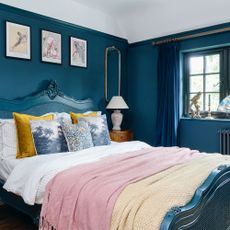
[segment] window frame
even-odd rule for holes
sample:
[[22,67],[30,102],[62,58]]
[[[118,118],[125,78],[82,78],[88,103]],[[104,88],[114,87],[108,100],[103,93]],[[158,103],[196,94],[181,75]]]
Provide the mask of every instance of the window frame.
[[[189,77],[191,76],[189,73],[189,61],[191,57],[204,56],[218,54],[220,55],[220,72],[219,70],[220,78],[220,101],[226,97],[228,95],[230,95],[230,47],[223,47],[221,48],[204,50],[200,51],[196,51],[185,53],[183,56],[183,95],[183,116],[186,117],[190,116],[189,106],[190,104],[189,96],[190,92]],[[216,111],[212,111],[212,116],[216,117],[217,118],[225,118],[230,116],[226,116],[227,114]],[[201,111],[201,115],[202,117],[206,117],[208,112],[206,111]]]

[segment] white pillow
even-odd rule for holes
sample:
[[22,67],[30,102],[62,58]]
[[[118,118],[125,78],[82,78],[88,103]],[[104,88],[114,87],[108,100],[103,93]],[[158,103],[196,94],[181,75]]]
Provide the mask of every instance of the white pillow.
[[15,123],[13,119],[0,119],[0,156],[4,158],[16,158],[17,148],[17,139],[16,128]]
[[2,132],[2,129],[1,124],[6,121],[13,121],[13,119],[0,119],[0,156],[2,156],[3,148]]

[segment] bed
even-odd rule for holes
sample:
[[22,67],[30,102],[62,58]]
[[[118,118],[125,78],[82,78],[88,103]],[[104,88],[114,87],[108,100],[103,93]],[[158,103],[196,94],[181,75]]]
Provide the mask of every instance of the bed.
[[[227,165],[223,164],[218,166],[196,190],[191,200],[186,205],[178,207],[171,207],[165,215],[160,227],[161,230],[182,229],[192,229],[196,230],[211,229],[220,230],[228,229],[230,225],[230,195],[230,167]],[[0,100],[0,118],[11,118],[12,111],[40,115],[50,112],[83,112],[97,109],[92,100],[91,99],[81,100],[78,101],[70,98],[60,91],[55,81],[51,81],[47,89],[35,95],[16,100]],[[1,162],[0,166],[2,170],[0,182],[0,197],[3,203],[9,205],[30,216],[37,225],[38,225],[41,208],[41,204],[29,205],[25,203],[21,197],[12,193],[8,192],[3,188],[6,178],[17,165],[16,161]],[[123,143],[124,147],[135,150],[141,149],[145,144],[138,142],[133,143]],[[115,142],[113,149],[121,149],[123,147],[117,146]],[[106,147],[102,147],[103,151],[106,153]]]

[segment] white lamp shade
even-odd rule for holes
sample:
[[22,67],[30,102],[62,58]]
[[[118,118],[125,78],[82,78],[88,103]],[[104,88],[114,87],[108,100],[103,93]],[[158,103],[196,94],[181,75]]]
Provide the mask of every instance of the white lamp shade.
[[122,97],[120,96],[113,96],[106,108],[109,109],[129,109],[128,105],[126,103]]

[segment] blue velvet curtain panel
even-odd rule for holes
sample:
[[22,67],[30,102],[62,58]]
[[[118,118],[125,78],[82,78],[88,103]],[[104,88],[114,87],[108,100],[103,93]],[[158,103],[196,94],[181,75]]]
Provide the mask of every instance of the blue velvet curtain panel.
[[177,132],[179,121],[179,105],[180,91],[179,60],[179,44],[175,43],[169,43],[159,46],[158,61],[158,83],[157,114],[157,122],[156,127],[157,132],[156,139],[157,137],[156,144],[159,146],[173,146],[177,145]]

